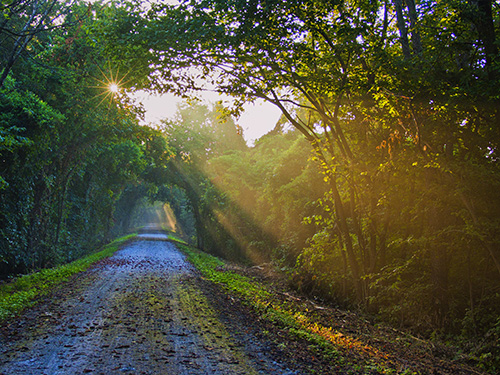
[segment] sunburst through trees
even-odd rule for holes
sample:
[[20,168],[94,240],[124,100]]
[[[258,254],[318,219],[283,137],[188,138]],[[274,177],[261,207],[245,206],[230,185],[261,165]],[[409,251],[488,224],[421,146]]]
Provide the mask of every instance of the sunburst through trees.
[[115,101],[119,101],[121,92],[124,90],[123,87],[125,83],[126,74],[120,77],[119,69],[114,73],[110,66],[109,66],[106,73],[100,69],[103,78],[95,80],[99,83],[92,87],[97,89],[101,92],[94,97],[101,99],[98,105],[100,105],[104,102],[108,102],[109,107]]

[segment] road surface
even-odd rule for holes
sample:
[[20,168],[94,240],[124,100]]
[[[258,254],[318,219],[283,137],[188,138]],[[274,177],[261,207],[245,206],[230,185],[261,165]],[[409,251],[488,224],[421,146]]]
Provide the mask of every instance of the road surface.
[[110,258],[102,261],[53,293],[46,301],[29,310],[5,329],[0,340],[0,374],[18,375],[37,374],[274,374],[299,374],[300,372],[271,357],[269,347],[262,335],[251,325],[245,325],[249,318],[236,311],[227,311],[225,297],[210,290],[174,244],[166,241],[166,235],[152,231],[138,236],[138,240],[127,245]]

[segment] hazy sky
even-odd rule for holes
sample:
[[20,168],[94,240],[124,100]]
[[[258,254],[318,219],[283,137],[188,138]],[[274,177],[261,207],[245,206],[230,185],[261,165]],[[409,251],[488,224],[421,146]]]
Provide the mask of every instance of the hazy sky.
[[[248,145],[253,145],[254,141],[274,128],[281,115],[281,111],[275,106],[262,100],[258,100],[255,104],[249,104],[244,107],[244,113],[235,122],[243,128],[243,135]],[[173,95],[167,94],[160,96],[148,94],[144,92],[136,92],[130,96],[138,99],[143,103],[146,110],[146,123],[154,123],[161,119],[173,117],[177,109],[177,104],[183,100]],[[226,97],[222,97],[217,93],[206,91],[201,95],[207,103],[214,103],[219,100],[229,99]],[[162,0],[163,2],[171,4],[178,4],[180,0]],[[194,70],[197,68],[190,68]]]
[[[265,134],[272,129],[273,129],[281,114],[280,110],[273,105],[263,101],[259,101],[254,104],[249,104],[244,107],[245,111],[235,122],[243,128],[243,134],[245,139],[249,145],[253,144],[253,141]],[[146,123],[157,122],[161,119],[173,117],[177,108],[177,104],[183,100],[172,95],[154,96],[141,92],[134,95],[144,104],[146,111]],[[224,99],[216,93],[207,92],[202,96],[207,103],[214,103],[218,100]]]

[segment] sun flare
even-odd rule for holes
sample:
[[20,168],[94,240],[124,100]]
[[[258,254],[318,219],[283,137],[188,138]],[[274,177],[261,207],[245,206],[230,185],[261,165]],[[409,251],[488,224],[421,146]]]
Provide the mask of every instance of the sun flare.
[[101,98],[99,105],[107,100],[109,106],[114,102],[118,102],[121,98],[120,94],[124,91],[123,84],[127,74],[121,76],[118,69],[114,70],[109,66],[105,71],[100,68],[99,69],[101,73],[102,79],[96,78],[97,84],[91,87],[98,89],[99,92],[94,96],[97,98]]
[[115,94],[119,92],[119,87],[117,83],[112,82],[108,85],[108,89],[110,92]]

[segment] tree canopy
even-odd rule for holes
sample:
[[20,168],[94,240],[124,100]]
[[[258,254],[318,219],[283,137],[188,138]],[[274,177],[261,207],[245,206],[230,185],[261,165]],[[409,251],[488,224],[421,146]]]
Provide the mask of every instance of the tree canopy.
[[[164,138],[152,129],[138,125],[137,112],[126,100],[120,100],[107,89],[116,72],[110,70],[108,60],[89,32],[97,16],[85,3],[64,4],[59,2],[27,1],[2,4],[3,8],[0,46],[4,51],[16,50],[17,61],[2,61],[2,73],[6,73],[1,82],[0,93],[0,274],[4,277],[14,272],[24,272],[74,259],[107,237],[112,226],[114,206],[126,184],[139,182],[152,164],[161,162],[163,153],[168,152]],[[161,153],[156,155],[152,151],[160,138]]]
[[[128,1],[105,4],[33,0],[2,2],[0,21],[1,76],[0,81],[0,262],[3,275],[26,271],[78,256],[88,246],[114,231],[125,229],[133,206],[147,199],[167,201],[200,248],[234,259],[257,263],[272,261],[289,274],[291,282],[303,291],[345,304],[360,306],[398,324],[422,332],[453,332],[464,337],[497,337],[500,275],[500,172],[498,167],[500,131],[500,66],[498,44],[500,9],[492,0],[464,1],[437,1],[185,0],[177,3]],[[139,126],[142,111],[123,91],[139,89],[172,93],[191,98],[206,88],[236,98],[231,108],[204,106],[190,100],[179,108],[178,116],[151,127]],[[261,98],[281,109],[282,117],[275,129],[248,148],[236,122],[244,104]],[[476,354],[496,352],[485,344]]]

